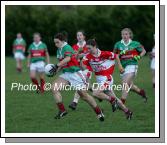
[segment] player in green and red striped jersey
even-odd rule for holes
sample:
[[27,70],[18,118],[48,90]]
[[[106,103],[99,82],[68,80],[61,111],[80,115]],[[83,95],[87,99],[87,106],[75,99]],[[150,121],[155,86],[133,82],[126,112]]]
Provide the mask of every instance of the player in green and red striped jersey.
[[[46,44],[41,41],[41,38],[40,33],[36,32],[38,33],[34,33],[33,38],[34,42],[29,46],[28,54],[29,52],[28,59],[28,67],[30,67],[30,77],[32,81],[36,86],[37,84],[38,91],[36,92],[41,91],[43,94],[44,90],[44,86],[45,82],[44,77],[45,58],[46,58],[46,62],[48,63],[50,62],[49,57],[49,55]],[[38,75],[40,80],[40,85],[39,85],[37,77]]]
[[[131,91],[133,91],[138,94],[142,96],[143,97],[145,102],[147,101],[147,97],[145,92],[144,89],[141,89],[133,83],[135,77],[137,72],[138,66],[138,61],[144,56],[146,52],[144,48],[139,42],[135,41],[132,40],[133,36],[132,30],[128,28],[124,28],[121,32],[122,38],[122,40],[117,42],[114,47],[114,53],[115,51],[118,55],[119,54],[122,66],[123,66],[125,71],[121,75],[122,79],[122,83],[126,83],[130,86],[128,87],[132,86],[131,89]],[[128,91],[126,90],[122,90],[122,95],[121,99],[124,104],[128,95]]]
[[13,51],[14,57],[16,60],[16,68],[18,72],[21,72],[22,70],[22,60],[26,57],[24,55],[26,46],[26,42],[25,41],[22,37],[22,34],[21,33],[17,33],[17,38],[14,40],[13,45]]
[[[56,101],[57,107],[58,105],[59,110],[58,114],[55,117],[55,119],[59,119],[66,115],[68,113],[67,112],[62,101],[62,97],[60,93],[61,90],[68,85],[72,86],[77,91],[81,98],[85,101],[90,105],[97,115],[97,116],[100,121],[104,121],[104,116],[101,110],[97,105],[96,102],[93,97],[88,94],[86,89],[85,89],[87,86],[86,78],[84,76],[83,71],[81,71],[79,64],[77,60],[76,55],[72,47],[65,42],[65,38],[63,34],[61,33],[57,33],[54,39],[55,44],[58,49],[57,50],[57,57],[59,61],[59,63],[55,65],[52,70],[49,71],[52,72],[56,72],[61,69],[63,73],[53,82],[52,87],[52,91],[54,95],[54,97]],[[62,84],[65,87],[61,88]]]

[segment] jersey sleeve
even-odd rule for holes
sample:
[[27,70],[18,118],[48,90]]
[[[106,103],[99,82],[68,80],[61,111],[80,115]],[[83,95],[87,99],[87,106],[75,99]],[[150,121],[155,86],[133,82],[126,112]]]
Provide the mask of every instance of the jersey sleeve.
[[43,43],[45,51],[46,52],[48,52],[48,49],[46,44],[44,43]]
[[65,46],[64,53],[64,57],[69,56],[71,57],[74,52],[72,47],[71,46],[67,46],[66,48]]
[[142,52],[143,48],[144,48],[142,44],[140,42],[136,42],[136,49],[138,52]]
[[87,55],[83,57],[82,62],[84,65],[89,66],[90,66],[88,56]]
[[105,51],[103,55],[103,57],[107,59],[114,60],[116,58],[116,54],[112,52],[108,51]]

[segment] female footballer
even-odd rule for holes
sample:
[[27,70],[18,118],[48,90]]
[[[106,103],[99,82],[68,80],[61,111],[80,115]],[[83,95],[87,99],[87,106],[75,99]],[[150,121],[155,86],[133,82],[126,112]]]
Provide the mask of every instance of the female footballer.
[[[79,32],[78,30],[76,34],[77,40],[78,42],[71,47],[73,48],[75,52],[79,63],[80,63],[80,62],[84,56],[88,53],[88,48],[87,50],[86,44],[85,37],[86,39],[85,32],[83,30],[79,30]],[[72,102],[69,106],[69,108],[73,109],[74,111],[76,108],[80,97],[79,94],[77,92],[76,90],[73,101]],[[91,78],[92,72],[91,68],[87,66],[87,67],[83,72],[86,78],[88,83],[90,83],[89,81]]]
[[[145,92],[144,89],[141,89],[133,83],[134,80],[137,73],[138,65],[138,61],[144,56],[146,52],[144,48],[139,42],[135,41],[132,40],[133,36],[133,33],[131,29],[129,28],[124,28],[121,32],[122,40],[117,42],[114,47],[114,52],[118,54],[119,54],[121,63],[124,68],[125,72],[121,74],[122,80],[122,84],[128,84],[129,88],[131,85],[131,91],[133,91],[138,94],[144,98],[144,102],[147,102],[147,97]],[[124,89],[122,92],[122,94],[121,99],[124,104],[128,95],[128,90]]]
[[[42,94],[44,91],[44,86],[45,82],[44,77],[45,59],[46,57],[46,62],[48,63],[50,62],[49,57],[49,55],[46,44],[41,41],[41,37],[40,33],[37,32],[33,34],[33,41],[34,41],[29,47],[28,53],[29,53],[28,57],[28,61],[27,65],[30,69],[30,77],[34,85],[35,84],[37,87],[37,92],[39,92],[39,90]],[[39,86],[38,78],[38,76],[40,80],[40,84]]]
[[78,91],[77,92],[83,100],[87,102],[90,105],[97,115],[97,116],[100,121],[104,121],[104,116],[101,110],[97,105],[96,102],[93,97],[88,94],[86,89],[85,88],[87,87],[86,78],[85,78],[83,73],[80,69],[79,64],[76,58],[76,55],[72,47],[65,42],[65,38],[63,34],[61,33],[59,33],[55,35],[54,40],[55,45],[58,49],[57,50],[57,57],[59,61],[53,68],[50,72],[56,72],[56,71],[61,69],[63,73],[53,82],[52,86],[52,90],[54,97],[56,101],[57,106],[59,110],[58,114],[55,117],[55,119],[59,119],[66,115],[67,113],[63,103],[61,94],[60,92],[64,87],[61,85],[66,86],[68,85],[71,86]]
[[117,60],[118,67],[120,71],[121,72],[125,71],[124,70],[120,62],[118,55],[114,54],[113,52],[107,51],[102,51],[97,48],[97,44],[95,40],[93,39],[91,39],[87,41],[87,46],[89,53],[89,54],[84,57],[82,61],[84,67],[85,66],[90,66],[95,74],[96,80],[96,81],[98,84],[97,88],[94,88],[93,91],[94,96],[95,96],[100,99],[109,101],[112,105],[112,107],[113,112],[114,112],[116,108],[113,108],[117,103],[121,110],[125,112],[126,117],[130,120],[132,116],[132,112],[123,104],[121,100],[117,98],[112,89],[113,82],[113,78],[112,75],[114,70],[115,64],[115,60]]
[[22,72],[22,60],[26,57],[24,56],[26,45],[26,43],[24,39],[23,38],[21,33],[17,33],[17,38],[14,40],[13,45],[13,51],[14,57],[16,60],[16,66],[17,72]]

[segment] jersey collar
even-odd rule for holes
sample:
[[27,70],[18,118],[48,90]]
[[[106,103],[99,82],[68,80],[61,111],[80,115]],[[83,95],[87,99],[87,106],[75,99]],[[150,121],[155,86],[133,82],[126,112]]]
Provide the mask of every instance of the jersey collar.
[[81,46],[79,42],[76,44],[80,47],[84,47],[86,45],[86,41],[83,41],[83,44]]
[[126,46],[128,46],[132,41],[130,38],[129,41],[126,45],[125,43],[123,39],[122,38],[121,43],[122,43]]
[[97,55],[92,55],[95,57],[99,57],[101,54],[101,50],[97,48]]
[[37,44],[34,42],[32,43],[36,46],[34,47],[38,47],[42,42],[40,40],[38,44]]

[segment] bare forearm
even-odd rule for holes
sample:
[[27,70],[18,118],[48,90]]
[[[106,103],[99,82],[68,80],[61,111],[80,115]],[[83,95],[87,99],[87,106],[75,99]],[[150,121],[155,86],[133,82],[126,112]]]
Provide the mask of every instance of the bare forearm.
[[49,54],[50,53],[46,52],[46,60],[48,64],[50,63],[50,59]]
[[64,65],[70,61],[71,59],[69,56],[65,58],[56,65],[59,67],[60,67]]
[[146,53],[145,49],[143,48],[141,53],[140,54],[141,57],[145,55]]

